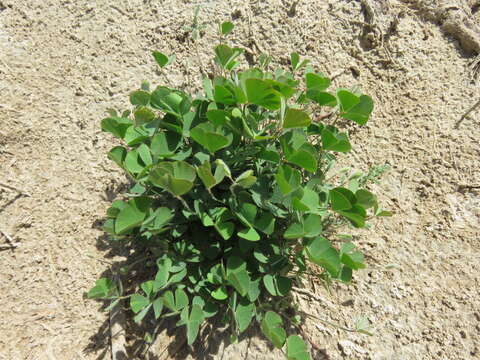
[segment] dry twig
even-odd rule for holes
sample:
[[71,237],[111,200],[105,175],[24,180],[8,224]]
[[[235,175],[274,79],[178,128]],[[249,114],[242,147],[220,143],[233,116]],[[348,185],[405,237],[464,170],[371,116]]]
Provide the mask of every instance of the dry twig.
[[0,234],[4,236],[7,240],[8,244],[2,244],[0,245],[0,249],[8,249],[8,248],[12,249],[17,247],[21,244],[19,243],[14,242],[13,238],[7,233],[0,229]]
[[9,243],[13,243],[13,238],[5,232],[4,231],[0,229],[0,234],[1,234],[7,239]]
[[19,243],[9,243],[7,244],[0,244],[0,249],[13,249],[19,246],[21,244]]
[[454,128],[457,129],[458,129],[460,125],[467,116],[474,111],[480,106],[480,100],[478,100],[472,107],[468,109],[456,123]]
[[0,186],[4,187],[11,190],[15,191],[24,196],[31,197],[31,195],[25,191],[22,190],[13,186],[4,183],[0,183]]

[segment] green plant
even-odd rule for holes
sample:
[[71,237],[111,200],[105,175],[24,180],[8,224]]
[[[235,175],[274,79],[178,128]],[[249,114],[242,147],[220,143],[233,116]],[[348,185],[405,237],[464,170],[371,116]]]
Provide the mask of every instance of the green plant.
[[[255,320],[266,337],[279,349],[285,346],[288,359],[309,359],[306,343],[297,335],[288,336],[284,325],[298,327],[298,315],[294,318],[284,309],[292,307],[290,293],[292,286],[305,276],[318,276],[327,283],[334,281],[350,282],[354,270],[365,268],[363,256],[351,242],[344,242],[337,248],[332,241],[339,226],[364,227],[369,217],[391,215],[378,207],[376,196],[366,189],[368,175],[343,170],[333,174],[336,154],[350,151],[351,145],[347,134],[333,125],[338,117],[365,125],[373,109],[372,98],[346,89],[328,92],[330,81],[324,74],[318,73],[295,53],[291,54],[291,72],[280,68],[272,72],[259,68],[239,69],[241,50],[221,43],[214,49],[218,75],[213,79],[203,78],[203,93],[193,98],[188,93],[160,85],[151,92],[147,85],[129,95],[134,109],[102,120],[102,129],[123,140],[124,145],[114,147],[107,156],[123,168],[134,184],[123,200],[116,200],[108,210],[104,229],[115,240],[134,243],[143,247],[146,261],[135,262],[156,267],[151,279],[142,282],[136,292],[124,295],[116,282],[102,277],[89,293],[89,297],[115,300],[128,296],[137,323],[149,314],[155,318],[178,316],[178,326],[186,326],[188,345],[194,342],[204,321],[218,313],[229,326],[233,340]],[[166,66],[170,58],[155,51],[154,56],[161,67]],[[319,111],[323,106],[331,109],[329,116],[320,116]],[[225,23],[219,29],[224,34],[230,32],[232,27]],[[265,69],[270,59],[263,55],[261,61]]]
[[192,40],[195,41],[199,39],[201,34],[205,29],[206,27],[206,23],[201,23],[199,20],[200,9],[201,9],[200,5],[196,5],[194,9],[194,13],[192,23],[190,26],[186,26],[182,29],[188,33],[190,33],[191,37]]

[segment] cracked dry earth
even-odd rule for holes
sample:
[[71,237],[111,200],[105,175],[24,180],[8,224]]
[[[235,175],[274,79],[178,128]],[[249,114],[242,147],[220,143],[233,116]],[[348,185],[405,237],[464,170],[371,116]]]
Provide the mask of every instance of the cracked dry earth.
[[[331,296],[318,284],[304,284],[307,288],[328,300],[329,306],[302,295],[296,296],[302,309],[331,322],[350,327],[359,316],[366,316],[373,323],[372,337],[348,332],[308,319],[304,329],[317,349],[313,351],[313,359],[480,359],[480,193],[480,151],[479,112],[472,112],[456,130],[455,124],[480,95],[468,69],[473,57],[414,7],[397,0],[388,1],[388,12],[378,15],[382,21],[398,20],[386,43],[375,41],[375,34],[366,34],[364,12],[359,1],[333,0],[306,0],[296,3],[278,0],[258,1],[106,0],[0,0],[0,183],[24,191],[30,197],[0,185],[0,227],[18,246],[14,249],[0,249],[0,359],[109,359],[107,314],[98,311],[101,304],[83,299],[84,294],[115,258],[107,258],[98,227],[113,194],[125,180],[105,154],[116,142],[100,131],[99,123],[107,108],[127,108],[128,94],[145,78],[158,85],[166,80],[158,74],[149,53],[152,49],[177,54],[177,60],[167,77],[172,85],[191,89],[199,86],[198,66],[208,70],[212,48],[216,42],[216,22],[234,19],[236,27],[229,41],[248,50],[254,56],[266,51],[282,65],[288,65],[288,54],[294,50],[311,59],[317,70],[336,76],[335,87],[359,85],[377,101],[374,116],[366,128],[350,128],[354,150],[344,161],[365,170],[370,166],[388,164],[391,169],[374,188],[384,205],[395,212],[394,217],[374,222],[372,228],[355,233],[355,241],[367,256],[369,268],[357,274],[352,286],[335,285]],[[229,346],[216,339],[196,353],[175,346],[174,334],[163,332],[145,357],[152,359],[283,359],[281,352],[275,351],[253,329],[241,343]],[[201,4],[200,21],[206,23],[205,34],[193,45],[183,27],[191,24],[195,5]],[[126,337],[131,346],[135,340],[133,332]],[[470,19],[478,24],[480,18],[473,12]]]

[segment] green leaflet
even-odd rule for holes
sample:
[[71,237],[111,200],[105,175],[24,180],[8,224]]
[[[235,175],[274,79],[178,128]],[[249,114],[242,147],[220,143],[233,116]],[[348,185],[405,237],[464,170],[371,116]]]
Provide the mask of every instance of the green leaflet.
[[347,152],[351,150],[351,145],[346,134],[344,133],[334,133],[329,128],[324,128],[321,133],[322,144],[324,149],[327,150],[341,152]]
[[151,145],[150,149],[152,153],[156,156],[161,157],[172,157],[180,145],[182,141],[182,136],[177,133],[169,131],[162,131],[154,136],[151,141]]
[[303,111],[292,108],[289,108],[286,112],[284,120],[283,126],[285,129],[294,128],[300,128],[309,126],[311,122],[311,120],[308,114]]
[[264,335],[273,343],[276,348],[282,348],[286,340],[286,333],[282,326],[282,320],[280,316],[276,313],[272,311],[268,311],[265,315],[261,323],[261,329]]
[[179,311],[183,309],[188,306],[189,302],[188,297],[184,290],[179,288],[177,288],[174,294],[172,291],[167,291],[163,294],[162,299],[164,305],[172,311]]
[[150,172],[149,178],[152,183],[168,191],[176,196],[180,196],[190,191],[193,186],[196,176],[196,172],[194,167],[183,161],[175,161],[173,162],[162,162],[156,165]]
[[210,189],[218,183],[217,180],[212,173],[211,168],[210,162],[209,161],[205,161],[201,166],[197,167],[197,174],[207,189]]
[[140,126],[144,124],[148,123],[154,120],[155,118],[155,113],[149,108],[145,106],[141,106],[135,110],[134,114],[135,122],[135,126]]
[[227,22],[223,22],[220,26],[220,31],[222,35],[226,35],[230,33],[233,29],[234,28],[234,24],[228,21]]
[[148,305],[150,304],[150,301],[145,297],[141,295],[137,294],[133,294],[130,298],[130,306],[133,312],[136,313],[140,312],[143,309]]
[[237,177],[237,178],[234,183],[241,187],[245,188],[249,188],[250,187],[255,183],[257,179],[253,174],[253,170],[247,170]]
[[117,292],[117,288],[113,280],[106,278],[101,278],[96,281],[95,286],[91,289],[89,291],[87,295],[87,297],[91,299],[104,298],[108,298],[116,294]]
[[168,56],[158,51],[154,51],[153,53],[152,51],[152,55],[159,66],[162,68],[166,66],[175,61],[175,55]]
[[237,48],[231,48],[225,44],[221,44],[215,47],[215,55],[216,53],[215,61],[222,67],[228,70],[231,70],[239,64],[234,60],[243,53],[243,49]]
[[268,292],[273,296],[286,296],[290,290],[292,286],[292,282],[290,278],[274,275],[268,274],[263,276],[263,281],[264,285]]
[[336,277],[340,269],[340,259],[338,251],[334,248],[333,248],[328,240],[322,237],[315,237],[317,238],[311,239],[307,245],[306,250],[310,260],[326,269],[333,277]]
[[234,287],[237,292],[242,296],[245,296],[249,292],[251,279],[246,269],[246,265],[245,261],[240,258],[235,256],[230,256],[227,261],[227,277],[226,279],[230,285]]
[[293,51],[290,55],[290,60],[293,72],[299,70],[304,67],[309,63],[309,60],[307,59],[300,61],[300,57],[298,53],[294,52]]
[[294,223],[289,226],[283,235],[285,239],[296,239],[304,237],[313,237],[317,236],[321,233],[322,229],[322,225],[321,216],[314,214],[310,214],[302,218],[300,222]]
[[130,95],[130,101],[132,105],[145,106],[149,105],[150,97],[150,93],[146,91],[140,90],[138,91],[132,92]]
[[255,305],[246,299],[242,299],[235,309],[235,320],[238,326],[239,332],[242,332],[246,330],[250,324],[255,312]]
[[267,109],[272,110],[276,110],[280,108],[281,98],[280,93],[273,89],[271,85],[264,81],[259,79],[248,79],[245,81],[246,93],[247,99],[249,103],[265,107]]
[[152,107],[173,115],[177,117],[180,117],[186,113],[185,108],[181,106],[185,98],[185,96],[178,91],[172,90],[166,87],[158,87],[151,93],[150,104]]
[[207,123],[203,123],[192,129],[190,132],[191,137],[197,142],[207,149],[212,154],[221,149],[231,144],[232,140],[232,135],[224,135],[215,131],[214,125]]
[[111,117],[102,120],[101,125],[102,130],[111,133],[115,136],[119,138],[124,138],[126,132],[128,128],[132,125],[132,121],[129,119],[121,117]]
[[128,232],[132,229],[138,226],[142,223],[146,216],[148,211],[151,204],[151,199],[146,197],[138,197],[129,201],[123,209],[119,213],[116,218],[115,223],[115,232],[120,235]]
[[339,115],[342,117],[353,121],[360,125],[364,125],[368,121],[369,117],[373,110],[373,101],[371,97],[364,95],[358,96],[346,90],[339,90],[337,93],[337,97],[339,101],[342,113]]
[[305,76],[306,80],[306,84],[307,90],[311,90],[322,91],[326,90],[330,85],[331,83],[330,79],[327,78],[318,74],[311,73],[307,73]]
[[118,165],[123,168],[125,159],[127,154],[127,150],[123,147],[121,146],[117,146],[113,148],[112,148],[108,154],[108,158],[113,161]]
[[311,358],[309,353],[307,347],[306,343],[297,335],[290,335],[287,339],[286,344],[287,342],[287,356],[288,360],[310,360]]
[[300,185],[301,181],[301,175],[299,171],[287,165],[282,165],[284,166],[279,167],[278,171],[275,177],[278,185],[282,193],[286,195],[292,192],[297,189]]
[[332,209],[336,211],[341,210],[346,210],[351,209],[356,202],[355,195],[349,190],[345,188],[340,187],[330,190],[330,200]]

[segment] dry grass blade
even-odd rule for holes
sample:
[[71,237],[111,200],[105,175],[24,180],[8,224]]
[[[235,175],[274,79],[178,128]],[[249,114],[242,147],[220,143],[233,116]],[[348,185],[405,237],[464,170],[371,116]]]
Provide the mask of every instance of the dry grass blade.
[[6,184],[4,183],[0,183],[0,187],[1,186],[8,189],[15,191],[24,196],[31,197],[31,195],[25,191],[22,190],[18,188],[11,185]]
[[463,120],[480,106],[480,100],[478,100],[472,107],[467,110],[457,122],[454,127],[456,129],[458,129],[460,125],[463,121]]
[[12,249],[17,247],[21,244],[19,243],[14,242],[13,238],[7,233],[0,229],[0,234],[4,236],[7,240],[8,244],[2,244],[0,245],[0,249]]

